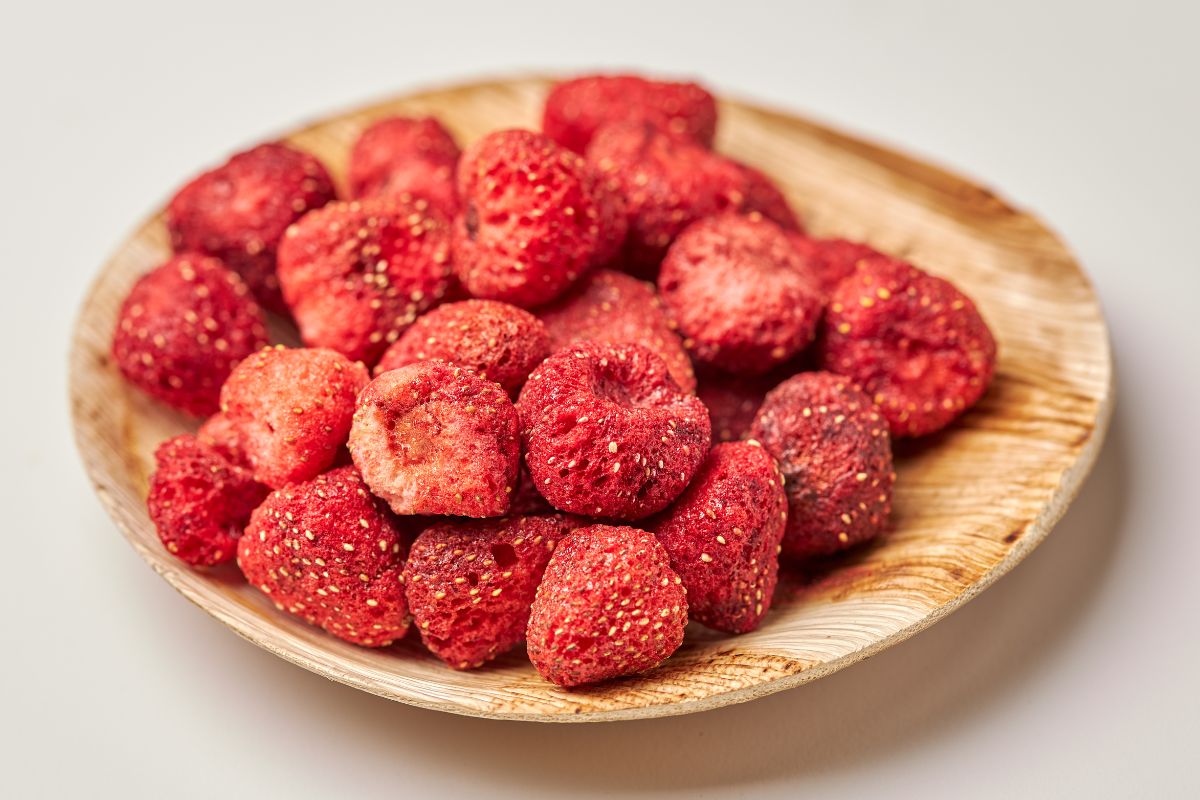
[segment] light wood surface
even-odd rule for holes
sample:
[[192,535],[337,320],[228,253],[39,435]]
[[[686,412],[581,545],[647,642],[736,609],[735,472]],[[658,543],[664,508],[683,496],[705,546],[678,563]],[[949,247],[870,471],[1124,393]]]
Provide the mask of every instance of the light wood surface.
[[[1098,453],[1112,408],[1112,370],[1106,326],[1091,284],[1066,248],[1043,224],[984,189],[944,170],[794,116],[732,101],[723,101],[717,147],[774,175],[816,234],[856,237],[954,280],[974,298],[995,332],[1001,350],[995,383],[980,405],[945,433],[899,447],[893,531],[885,540],[781,584],[775,608],[760,631],[732,638],[692,625],[682,649],[662,667],[645,675],[591,689],[564,691],[541,681],[519,651],[480,671],[453,672],[409,642],[381,651],[355,648],[279,612],[230,567],[209,571],[192,570],[166,553],[146,516],[144,498],[156,443],[196,425],[127,387],[109,361],[108,350],[118,306],[135,279],[170,253],[161,213],[140,225],[103,267],[80,313],[70,358],[71,404],[77,443],[96,492],[126,538],[151,566],[186,597],[251,642],[320,675],[393,700],[460,714],[539,721],[596,721],[684,714],[757,698],[824,676],[905,639],[956,609],[1018,563],[1047,535],[1074,496]],[[290,141],[317,154],[340,179],[354,137],[371,120],[393,113],[437,115],[466,143],[497,127],[537,126],[546,80],[520,79],[467,85],[415,94],[330,118],[286,135]]]

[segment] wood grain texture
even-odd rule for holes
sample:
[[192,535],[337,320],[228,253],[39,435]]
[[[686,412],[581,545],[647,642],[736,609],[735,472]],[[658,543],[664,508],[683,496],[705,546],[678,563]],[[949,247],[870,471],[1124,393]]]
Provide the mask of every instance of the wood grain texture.
[[[1000,356],[995,383],[980,405],[946,433],[898,448],[894,530],[885,540],[840,558],[816,573],[783,582],[775,608],[760,631],[732,638],[693,625],[679,654],[650,674],[592,689],[563,691],[540,680],[519,652],[477,672],[453,672],[409,642],[384,651],[358,649],[276,611],[263,595],[241,582],[234,568],[196,571],[170,557],[160,544],[143,507],[153,448],[160,440],[196,426],[124,385],[107,353],[119,303],[137,277],[167,256],[170,248],[160,212],[135,231],[102,269],[81,311],[70,358],[72,411],[78,445],[97,494],[129,542],[174,588],[248,640],[300,666],[332,679],[401,702],[460,714],[539,721],[596,721],[684,714],[761,697],[826,675],[909,637],[957,608],[1019,562],[1046,536],[1077,491],[1099,450],[1112,406],[1112,370],[1105,322],[1090,283],[1063,244],[1032,215],[1015,210],[990,192],[943,170],[798,117],[728,100],[722,103],[718,148],[764,169],[775,176],[816,234],[856,237],[954,280],[975,299],[997,336]],[[416,94],[329,118],[285,137],[322,158],[340,180],[355,136],[373,119],[395,113],[437,115],[466,143],[497,127],[537,126],[546,80],[521,79],[468,85]]]

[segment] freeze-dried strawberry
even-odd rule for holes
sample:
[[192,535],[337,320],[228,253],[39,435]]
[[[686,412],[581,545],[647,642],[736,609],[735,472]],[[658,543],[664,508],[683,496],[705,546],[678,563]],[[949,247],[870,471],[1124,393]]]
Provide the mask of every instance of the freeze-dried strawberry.
[[667,551],[673,570],[680,576],[687,591],[690,617],[712,628],[733,633],[744,633],[756,629],[769,609],[778,576],[778,556],[787,518],[787,498],[784,492],[783,477],[774,459],[758,442],[717,444],[711,451],[691,484],[679,499],[649,526]]
[[882,254],[867,245],[843,239],[813,239],[798,233],[791,233],[789,237],[793,245],[804,258],[810,270],[817,279],[823,291],[827,296],[832,294],[838,283],[851,275],[860,261],[874,257],[882,257]]
[[532,373],[518,400],[526,464],[539,492],[556,508],[574,513],[620,519],[639,519],[663,509],[683,491],[708,452],[711,433],[707,410],[695,396],[683,392],[670,376],[664,360],[642,345],[588,341],[573,345],[551,356]]
[[211,566],[233,560],[236,555],[237,543],[254,510],[270,490],[255,481],[249,472],[229,462],[213,449],[203,444],[193,435],[185,434],[169,439],[155,450],[156,470],[151,476],[147,507],[160,539],[169,552],[187,563],[198,566]]
[[259,301],[270,310],[286,313],[275,270],[276,249],[288,226],[312,209],[319,208],[335,198],[335,191],[330,177],[319,161],[312,156],[281,143],[268,143],[235,155],[224,164],[197,177],[182,188],[169,203],[165,214],[175,252],[196,251],[217,257],[242,276]]
[[240,439],[240,429],[238,425],[223,413],[219,412],[207,418],[197,431],[196,436],[200,443],[215,450],[221,456],[232,463],[245,468],[251,467]]
[[608,123],[627,120],[657,125],[675,134],[688,136],[705,146],[711,146],[717,123],[717,109],[714,97],[702,87],[694,83],[656,81],[633,75],[593,75],[560,82],[548,93],[543,114],[543,132],[560,144],[582,154],[597,130]]
[[823,297],[811,273],[783,230],[766,219],[727,214],[699,221],[682,233],[671,246],[658,277],[658,289],[690,352],[700,361],[738,374],[761,374],[789,360],[813,340],[823,309]]
[[175,256],[139,279],[122,304],[112,342],[113,359],[126,379],[145,392],[175,408],[199,417],[216,411],[221,386],[239,360],[267,344],[267,335],[261,310],[253,300],[244,282],[216,259],[196,254]]
[[872,397],[887,421],[893,436],[921,436],[945,427],[980,399],[992,379],[996,358],[996,342],[972,301],[948,281],[924,272],[907,263],[883,255],[860,260],[855,272],[835,288],[824,322],[819,355],[823,368],[850,377]]
[[266,594],[278,607],[351,643],[371,647],[385,647],[404,635],[410,624],[403,583],[405,544],[396,522],[383,504],[371,495],[353,467],[341,467],[301,483],[291,484],[270,494],[254,514],[238,545],[238,563],[248,581]]
[[797,374],[769,392],[749,434],[776,458],[784,476],[788,505],[787,529],[782,543],[785,556],[800,558],[829,554],[877,536],[886,528],[894,480],[891,447],[886,423],[871,399],[844,377],[825,372],[809,372]]
[[631,342],[643,345],[658,354],[667,364],[672,376],[684,391],[693,392],[697,383],[690,359],[653,286],[624,273],[602,268],[586,276],[569,293],[554,303],[539,310],[538,315],[546,325],[553,351],[581,341],[593,340],[614,343]]
[[278,346],[259,352],[241,362],[226,382],[221,393],[221,408],[227,419],[236,429],[236,438],[257,480],[276,488],[288,483],[310,479],[333,465],[350,429],[357,393],[369,382],[365,367],[331,350],[312,348],[288,349]]
[[517,476],[519,455],[518,418],[510,398],[498,384],[480,377],[471,370],[434,360],[415,363],[380,374],[360,394],[349,443],[353,461],[374,493],[385,500],[397,514],[454,515],[472,517],[500,516],[507,512]]
[[775,385],[774,372],[761,376],[734,376],[710,369],[699,372],[696,393],[709,411],[714,442],[728,442],[743,439],[750,429],[766,394]]
[[687,621],[688,601],[679,576],[671,570],[666,550],[652,534],[630,527],[597,525],[578,529],[560,541],[546,569],[531,610],[527,634],[529,657],[541,676],[558,685],[570,687],[641,672],[657,666],[680,647]]
[[393,197],[405,202],[423,201],[434,207],[449,220],[458,210],[454,174],[461,151],[453,137],[438,120],[432,117],[417,118],[391,117],[377,121],[365,129],[356,142],[350,154],[347,176],[351,196],[355,198],[376,197]]
[[418,316],[441,301],[450,286],[450,228],[438,212],[420,211],[414,202],[384,198],[331,204],[309,214],[289,228],[279,248],[278,275],[285,298],[298,325],[303,340],[310,346],[334,349],[352,360],[374,364],[391,343],[396,341]]
[[470,295],[531,307],[553,300],[603,257],[607,239],[612,237],[610,212],[596,202],[600,194],[607,191],[607,183],[594,174],[581,157],[537,133],[520,130],[508,130],[491,133],[467,149],[458,167],[458,187],[463,209],[456,222],[454,237],[454,266],[457,277]]
[[[776,198],[769,197],[772,188],[762,174],[705,148],[688,139],[671,135],[654,126],[636,122],[610,124],[598,132],[587,151],[587,160],[623,198],[628,217],[628,230],[622,255],[624,266],[637,274],[652,276],[673,240],[693,222],[726,211],[763,216],[782,215]],[[789,221],[784,214],[780,221]]]
[[597,237],[596,250],[593,257],[593,265],[604,265],[618,259],[624,247],[629,228],[629,214],[619,182],[611,176],[604,175],[589,166],[585,173],[585,185],[592,199],[597,215]]
[[744,184],[743,188],[744,196],[742,211],[749,214],[757,212],[787,231],[798,232],[804,230],[800,219],[781,190],[767,174],[749,165],[739,163],[743,173]]
[[523,459],[519,461],[518,475],[509,510],[509,515],[536,515],[552,513],[556,513],[556,511],[537,489],[533,479],[530,475]]
[[478,667],[523,641],[533,598],[556,543],[577,524],[564,515],[542,516],[512,516],[493,520],[437,522],[417,536],[404,569],[406,592],[415,627],[429,650],[448,664],[459,669]]
[[469,367],[480,375],[501,385],[514,398],[531,371],[550,354],[550,342],[544,323],[528,312],[506,303],[483,300],[468,300],[440,306],[419,318],[386,352],[375,369],[378,374],[420,361],[438,359],[458,366]]

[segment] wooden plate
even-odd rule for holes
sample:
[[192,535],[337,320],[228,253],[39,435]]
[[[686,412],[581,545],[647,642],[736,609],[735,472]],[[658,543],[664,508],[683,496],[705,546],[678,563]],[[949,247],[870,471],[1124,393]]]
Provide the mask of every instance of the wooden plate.
[[[760,631],[737,637],[719,635],[693,625],[679,653],[653,673],[588,690],[562,691],[540,680],[519,652],[491,667],[471,672],[451,671],[408,642],[382,652],[352,647],[281,613],[230,569],[207,572],[190,569],[165,553],[146,515],[144,499],[155,443],[195,426],[127,387],[109,361],[108,350],[118,306],[136,277],[167,256],[170,248],[160,213],[141,226],[104,266],[81,310],[71,354],[71,401],[77,442],[96,492],[130,543],[174,588],[245,638],[308,670],[392,700],[467,715],[541,721],[598,721],[690,713],[759,697],[821,677],[904,640],[959,607],[1020,561],[1043,539],[1071,501],[1098,453],[1112,406],[1112,373],[1106,325],[1089,281],[1062,243],[1034,217],[1014,209],[987,190],[938,168],[791,115],[729,100],[722,103],[718,149],[766,169],[779,181],[816,234],[860,238],[954,280],[976,300],[1001,344],[996,381],[983,402],[946,433],[899,447],[893,533],[880,543],[843,557],[812,575],[781,584],[777,605]],[[524,79],[473,84],[412,95],[326,119],[285,137],[319,156],[339,178],[357,133],[373,119],[390,114],[436,114],[466,143],[501,126],[537,127],[546,80]]]

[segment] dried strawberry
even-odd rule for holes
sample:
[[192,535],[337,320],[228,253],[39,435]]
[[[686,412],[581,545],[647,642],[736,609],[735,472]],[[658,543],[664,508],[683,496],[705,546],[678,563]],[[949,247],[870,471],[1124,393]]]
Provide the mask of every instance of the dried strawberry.
[[767,220],[728,214],[696,222],[675,240],[663,262],[658,279],[659,290],[691,353],[700,361],[739,374],[761,374],[789,360],[813,340],[825,302],[815,280],[781,228]]
[[645,671],[658,665],[677,650],[682,641],[688,613],[687,597],[679,576],[671,570],[666,550],[652,534],[634,528],[597,525],[575,530],[557,545],[533,602],[527,632],[529,657],[540,675],[559,686],[572,687]]
[[607,184],[594,175],[582,158],[539,134],[519,129],[494,132],[472,145],[464,154],[458,169],[458,186],[463,209],[456,222],[454,240],[454,269],[459,280],[470,295],[531,307],[553,300],[603,257],[607,240],[616,234],[606,228],[613,222],[597,202],[599,194],[607,191]]
[[242,443],[239,425],[223,413],[217,413],[205,420],[195,434],[200,443],[215,450],[223,458],[240,467],[251,468]]
[[449,220],[457,213],[458,205],[454,174],[461,151],[453,137],[439,121],[432,117],[417,118],[391,117],[377,121],[365,129],[356,142],[350,154],[347,178],[352,198],[389,197],[418,204],[422,201],[435,208]]
[[196,566],[211,566],[233,560],[236,555],[237,543],[254,510],[267,494],[269,489],[256,482],[248,471],[232,464],[192,435],[186,434],[169,439],[155,450],[156,470],[151,476],[147,504],[148,512],[165,547],[179,559]]
[[887,421],[893,436],[921,436],[942,429],[979,400],[992,380],[996,358],[996,342],[972,301],[949,282],[924,272],[907,263],[884,256],[861,259],[854,274],[840,283],[834,292],[825,318],[819,355],[823,368],[850,377],[872,397]]
[[589,340],[615,343],[630,342],[642,345],[657,353],[667,364],[672,376],[684,391],[694,392],[696,380],[689,357],[653,286],[624,273],[603,269],[586,275],[569,293],[554,303],[539,310],[538,315],[546,325],[554,351],[575,343]]
[[742,170],[744,183],[743,188],[744,197],[742,208],[743,213],[752,214],[756,212],[785,230],[791,232],[801,232],[803,228],[800,219],[781,190],[767,174],[749,165],[738,163]]
[[310,346],[331,348],[354,360],[373,365],[387,348],[421,314],[441,301],[450,286],[450,229],[439,214],[419,211],[414,203],[385,198],[331,204],[309,214],[289,229],[279,248],[278,275],[285,298],[300,329],[301,337]]
[[690,486],[667,511],[648,525],[668,552],[672,568],[681,578],[687,591],[690,617],[712,628],[733,633],[745,633],[758,627],[770,607],[778,576],[778,556],[787,518],[787,500],[783,486],[783,477],[774,459],[756,441],[715,445]]
[[623,256],[628,268],[639,274],[652,274],[672,240],[693,221],[719,212],[728,207],[731,192],[741,185],[744,177],[739,167],[694,142],[669,135],[653,125],[630,122],[610,124],[600,130],[587,149],[587,160],[623,196],[628,216],[628,229]]
[[404,571],[408,605],[424,644],[438,657],[456,669],[478,667],[523,641],[533,598],[556,543],[576,525],[570,518],[562,515],[512,516],[494,520],[439,522],[424,530],[415,540]]
[[511,400],[501,387],[467,369],[436,360],[418,362],[381,374],[361,392],[350,436],[350,450],[353,461],[374,493],[385,500],[397,514],[457,515],[471,517],[500,516],[507,512],[516,480],[519,456],[518,417]]
[[695,221],[727,211],[770,218],[789,226],[795,221],[782,196],[762,173],[715,153],[689,139],[674,136],[652,125],[625,122],[608,125],[599,131],[587,149],[587,160],[623,199],[628,217],[628,229],[622,254],[623,266],[636,274],[652,277],[673,239]]
[[670,376],[664,361],[642,345],[589,342],[572,345],[547,359],[531,375],[518,400],[526,464],[538,490],[557,510],[620,519],[639,519],[661,510],[683,491],[708,452],[711,434],[707,411],[697,397],[683,392]]
[[749,434],[776,458],[784,476],[788,505],[787,529],[783,541],[783,553],[794,559],[832,553],[875,537],[885,529],[890,511],[894,474],[887,425],[871,399],[844,377],[824,372],[806,372],[794,376],[769,392]]
[[842,239],[813,239],[797,233],[791,233],[790,238],[793,245],[800,253],[811,271],[817,279],[823,291],[827,296],[832,294],[838,283],[853,274],[858,263],[865,259],[882,256],[882,254],[865,244]]
[[192,254],[174,257],[140,278],[122,304],[112,342],[112,356],[125,378],[146,393],[182,411],[201,417],[217,410],[221,385],[239,361],[267,344],[267,335],[261,310],[250,295],[244,282],[215,259]]
[[236,429],[236,439],[257,480],[275,488],[311,478],[333,465],[340,449],[347,440],[358,392],[369,381],[365,367],[331,350],[319,349],[288,349],[278,346],[260,351],[239,364],[221,390],[221,406],[226,418]]
[[166,218],[175,252],[196,251],[219,258],[242,276],[261,304],[273,311],[286,313],[275,270],[276,249],[288,226],[312,209],[319,208],[335,198],[335,193],[331,178],[319,161],[310,155],[281,143],[268,143],[235,155],[224,164],[195,178],[178,192],[167,206]]
[[717,121],[717,109],[714,97],[698,84],[649,80],[635,75],[592,75],[558,83],[547,96],[543,116],[543,130],[547,135],[562,145],[582,154],[598,129],[611,122],[631,121],[654,124],[678,135],[689,136],[705,147],[712,145]]
[[349,642],[369,647],[386,647],[406,633],[409,623],[402,573],[406,546],[395,519],[369,491],[353,467],[342,467],[272,492],[256,511],[238,545],[238,563],[248,581],[266,594],[278,607]]
[[469,367],[483,377],[500,384],[514,398],[531,371],[550,354],[550,340],[544,324],[532,314],[509,304],[484,300],[468,300],[441,306],[420,317],[386,352],[376,368],[377,374],[423,360],[438,359],[458,366]]

